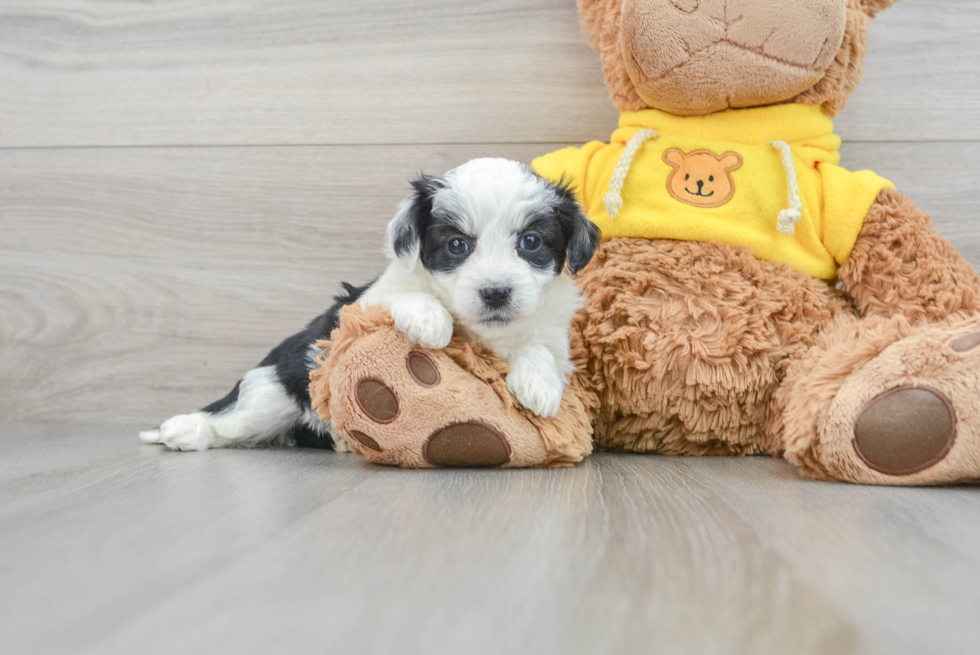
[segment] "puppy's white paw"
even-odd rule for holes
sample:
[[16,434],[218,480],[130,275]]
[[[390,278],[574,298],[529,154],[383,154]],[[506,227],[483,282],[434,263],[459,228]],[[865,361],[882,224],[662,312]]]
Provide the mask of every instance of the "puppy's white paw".
[[426,348],[440,349],[446,347],[450,342],[453,332],[453,319],[449,312],[431,295],[419,293],[402,294],[392,302],[391,311],[396,326],[406,337],[409,341]]
[[159,429],[159,435],[156,443],[161,443],[173,450],[186,451],[201,451],[206,450],[215,444],[218,438],[209,420],[201,413],[174,416],[163,423]]
[[565,385],[565,380],[558,371],[552,358],[549,362],[547,357],[529,357],[525,356],[513,360],[507,379],[508,390],[519,400],[522,405],[537,415],[547,418],[555,417],[559,410]]

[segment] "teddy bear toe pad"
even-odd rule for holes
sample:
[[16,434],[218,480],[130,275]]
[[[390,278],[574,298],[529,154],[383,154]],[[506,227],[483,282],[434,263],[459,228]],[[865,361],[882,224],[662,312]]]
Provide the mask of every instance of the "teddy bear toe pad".
[[393,422],[399,416],[399,405],[396,394],[380,379],[371,377],[363,379],[357,384],[355,397],[362,411],[374,422],[385,424]]
[[350,430],[349,435],[362,446],[370,450],[380,453],[384,450],[378,443],[376,440],[363,432],[358,430]]
[[955,339],[951,342],[950,346],[955,352],[964,353],[974,349],[980,346],[980,332],[966,335]]
[[409,372],[415,381],[423,387],[430,388],[437,386],[441,379],[438,369],[434,362],[425,354],[417,351],[409,352],[406,362]]

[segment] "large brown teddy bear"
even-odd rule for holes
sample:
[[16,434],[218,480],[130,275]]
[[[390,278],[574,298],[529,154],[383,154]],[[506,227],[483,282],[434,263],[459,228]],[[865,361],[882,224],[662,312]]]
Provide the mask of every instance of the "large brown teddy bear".
[[[610,141],[548,154],[532,164],[544,177],[571,179],[586,210],[608,239],[578,279],[586,302],[571,330],[577,373],[566,392],[561,413],[551,422],[532,416],[505,393],[506,364],[457,337],[446,352],[422,352],[402,340],[385,312],[349,308],[311,388],[315,404],[341,440],[373,461],[406,466],[472,465],[515,466],[568,464],[588,455],[591,435],[598,449],[679,455],[770,455],[786,457],[809,477],[879,484],[948,484],[980,480],[980,281],[976,272],[934,228],[930,218],[887,181],[870,172],[851,173],[840,167],[831,116],[841,110],[861,78],[868,20],[895,0],[579,0],[581,22],[599,53],[614,104],[624,113]],[[380,419],[364,400],[377,390],[388,405]]]

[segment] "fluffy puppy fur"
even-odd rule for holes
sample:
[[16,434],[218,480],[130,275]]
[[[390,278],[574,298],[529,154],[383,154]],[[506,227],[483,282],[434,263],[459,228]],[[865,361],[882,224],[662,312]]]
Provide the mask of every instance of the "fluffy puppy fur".
[[422,176],[413,182],[414,193],[402,203],[387,230],[386,249],[391,264],[378,280],[364,287],[347,286],[332,308],[278,346],[225,397],[195,413],[173,417],[154,430],[139,434],[143,442],[164,444],[175,450],[203,450],[208,448],[276,442],[332,448],[329,427],[312,411],[308,388],[310,372],[320,351],[316,344],[337,326],[340,309],[347,304],[380,305],[390,310],[399,330],[412,342],[429,349],[448,346],[455,326],[468,338],[488,348],[509,362],[508,387],[522,404],[537,415],[548,417],[557,414],[567,380],[574,368],[569,355],[569,326],[581,300],[571,277],[589,262],[601,239],[598,229],[584,214],[567,185],[549,183],[522,164],[504,159],[475,159],[439,177]]

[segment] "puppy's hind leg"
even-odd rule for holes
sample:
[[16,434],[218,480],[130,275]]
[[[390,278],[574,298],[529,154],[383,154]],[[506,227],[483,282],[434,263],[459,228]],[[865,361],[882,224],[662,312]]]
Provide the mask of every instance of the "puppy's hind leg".
[[252,446],[287,438],[303,419],[303,412],[297,402],[289,396],[277,375],[275,366],[261,366],[248,372],[235,388],[224,398],[195,413],[175,416],[164,422],[158,429],[140,433],[140,439],[146,443],[161,443],[174,450],[195,451],[234,446]]

